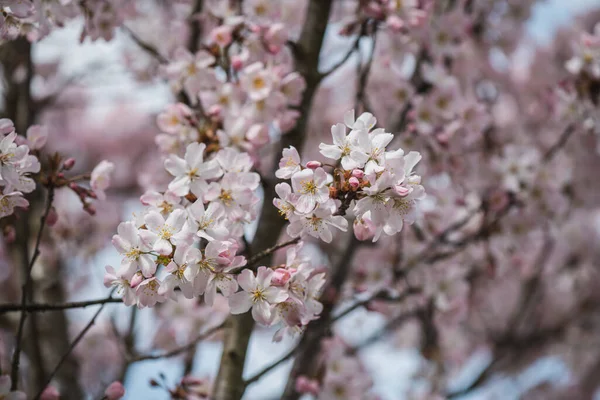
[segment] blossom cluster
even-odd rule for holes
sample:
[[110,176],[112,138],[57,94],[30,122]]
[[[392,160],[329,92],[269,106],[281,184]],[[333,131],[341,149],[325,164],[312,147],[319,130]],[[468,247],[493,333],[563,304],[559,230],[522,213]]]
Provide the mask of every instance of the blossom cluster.
[[134,2],[130,0],[95,0],[71,1],[49,0],[42,1],[22,0],[0,0],[0,39],[11,40],[21,35],[26,35],[29,40],[38,40],[48,35],[55,26],[63,26],[66,22],[79,16],[83,16],[85,24],[81,37],[83,40],[87,35],[93,40],[100,38],[107,40],[112,39],[116,28],[124,23],[125,19],[135,14]]
[[363,113],[356,120],[353,109],[345,114],[343,123],[339,123],[331,127],[333,144],[320,143],[321,154],[327,158],[336,161],[338,165],[329,165],[333,170],[332,175],[326,172],[323,164],[317,161],[311,161],[303,165],[294,146],[284,150],[276,175],[279,179],[291,179],[291,185],[282,182],[275,187],[279,198],[272,200],[280,212],[290,223],[287,229],[288,234],[293,237],[309,235],[330,243],[333,237],[331,226],[346,232],[348,223],[344,216],[349,207],[355,216],[354,233],[359,240],[372,239],[377,242],[382,233],[393,235],[401,231],[404,223],[414,223],[417,213],[417,203],[424,198],[425,192],[419,175],[414,174],[413,169],[422,157],[417,151],[406,154],[402,149],[386,151],[394,136],[381,128],[374,128],[377,121],[371,113]]
[[[270,141],[270,129],[284,134],[294,126],[298,113],[290,107],[298,104],[305,87],[305,81],[298,73],[287,71],[283,64],[274,62],[267,65],[259,61],[254,61],[255,56],[249,50],[253,36],[243,19],[235,18],[231,23],[215,28],[212,35],[214,43],[192,54],[185,48],[175,49],[173,60],[163,68],[163,72],[175,92],[184,92],[191,105],[202,110],[199,116],[191,108],[182,103],[171,105],[159,116],[158,125],[163,132],[156,139],[161,150],[168,153],[194,140],[216,143],[221,147],[231,146],[252,154]],[[272,39],[266,42],[259,40],[274,52],[280,53],[282,40]],[[269,31],[260,37],[265,38]]]
[[252,163],[249,155],[230,147],[222,149],[206,158],[207,146],[203,143],[194,142],[188,145],[183,159],[172,153],[165,161],[165,169],[174,177],[164,193],[149,191],[141,196],[141,202],[147,206],[142,213],[131,220],[120,224],[112,242],[123,258],[118,271],[108,265],[105,280],[106,286],[117,286],[122,294],[124,304],[151,307],[170,298],[177,299],[176,290],[180,290],[184,297],[193,298],[204,295],[205,304],[212,306],[219,293],[227,298],[233,314],[245,312],[251,308],[256,321],[265,325],[272,325],[281,319],[287,324],[282,332],[295,332],[320,313],[320,304],[315,299],[324,281],[322,273],[316,275],[306,260],[298,257],[296,249],[291,249],[285,266],[275,269],[260,267],[255,272],[249,268],[243,268],[247,262],[244,256],[237,255],[244,226],[256,219],[259,199],[255,192],[260,182],[259,175],[251,171]]
[[40,171],[40,163],[36,155],[30,154],[30,150],[35,150],[44,146],[47,137],[42,127],[34,125],[27,130],[27,140],[17,136],[12,121],[5,119],[0,119],[0,159],[0,218],[13,214],[15,207],[26,208],[29,204],[22,194],[32,192],[36,186],[30,175]]

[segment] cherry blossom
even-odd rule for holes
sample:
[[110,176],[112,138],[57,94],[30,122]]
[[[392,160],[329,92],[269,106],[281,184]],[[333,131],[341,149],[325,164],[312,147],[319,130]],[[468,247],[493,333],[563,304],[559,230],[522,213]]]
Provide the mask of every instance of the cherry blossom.
[[271,282],[273,271],[263,266],[258,268],[256,275],[251,271],[247,269],[241,272],[237,279],[242,291],[235,293],[229,297],[229,305],[233,314],[238,314],[246,312],[252,308],[252,314],[255,320],[265,325],[270,324],[272,316],[272,305],[282,302],[289,296],[283,289],[271,286]]

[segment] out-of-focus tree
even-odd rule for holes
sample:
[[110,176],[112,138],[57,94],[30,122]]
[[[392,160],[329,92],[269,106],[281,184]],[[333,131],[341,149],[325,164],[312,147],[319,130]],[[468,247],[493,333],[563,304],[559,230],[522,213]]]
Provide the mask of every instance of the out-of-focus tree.
[[[3,75],[0,132],[1,325],[0,398],[66,399],[138,397],[129,383],[135,364],[169,358],[184,371],[175,385],[160,373],[148,372],[148,384],[170,399],[240,400],[251,386],[289,362],[289,378],[275,399],[383,399],[363,356],[375,342],[413,350],[419,365],[407,388],[395,398],[436,399],[491,393],[496,377],[514,377],[548,356],[568,367],[564,386],[545,381],[521,394],[522,398],[592,398],[598,388],[600,312],[600,188],[596,182],[600,156],[600,16],[592,10],[561,30],[544,46],[532,41],[525,30],[533,10],[544,2],[513,0],[143,0],[0,0],[0,60]],[[80,42],[118,41],[122,62],[115,72],[101,62],[79,75],[64,74],[63,59],[36,61],[34,49],[47,45],[54,31],[81,25]],[[278,346],[293,343],[284,356],[253,375],[243,372],[256,361],[247,350],[252,335],[271,335]],[[222,353],[215,376],[199,376],[194,368],[198,347],[205,342],[221,343]],[[385,321],[381,329],[354,341],[345,322],[366,316]],[[97,86],[126,81],[128,86],[98,110]],[[163,96],[159,112],[141,106],[139,93]],[[489,360],[477,370],[468,367],[483,354]],[[102,275],[105,297],[94,296]],[[117,261],[100,270],[94,263],[108,259]],[[89,315],[78,309],[96,307]]]

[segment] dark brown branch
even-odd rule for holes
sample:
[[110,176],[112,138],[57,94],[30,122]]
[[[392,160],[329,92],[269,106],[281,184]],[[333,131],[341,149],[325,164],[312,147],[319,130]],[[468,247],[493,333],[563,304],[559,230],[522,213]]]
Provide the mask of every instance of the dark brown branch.
[[84,301],[61,303],[63,304],[51,304],[35,303],[23,305],[21,304],[0,304],[0,314],[4,313],[20,311],[25,311],[29,313],[34,312],[42,312],[55,311],[69,309],[84,308],[89,306],[105,304],[106,303],[122,303],[122,298],[107,297],[109,298]]
[[[124,348],[124,355],[135,354],[135,343],[136,331],[135,331],[137,315],[139,309],[136,307],[131,307],[130,314],[127,331],[125,335],[122,339],[122,343]],[[127,356],[126,356],[121,366],[120,371],[117,380],[124,383],[127,373],[131,363]],[[121,337],[120,336],[113,324],[117,337]]]
[[167,58],[162,55],[156,48],[149,44],[145,42],[134,32],[129,28],[123,24],[122,28],[131,38],[139,47],[158,60],[161,64],[167,64],[168,62]]
[[201,341],[206,339],[218,331],[225,327],[225,322],[219,325],[209,329],[195,337],[195,338],[188,343],[182,346],[176,348],[167,352],[156,354],[138,355],[132,358],[131,363],[149,360],[153,360],[173,357],[184,353],[195,347]]
[[337,70],[346,63],[349,59],[355,52],[359,51],[360,45],[360,41],[363,36],[362,31],[357,37],[351,47],[346,53],[342,59],[341,59],[328,70],[320,74],[320,78],[323,79],[325,78]]
[[[33,267],[39,256],[41,240],[48,215],[51,209],[54,198],[54,188],[51,184],[48,188],[47,200],[44,212],[40,219],[40,224],[32,257],[27,267],[25,277],[25,281],[22,287],[21,302],[22,311],[27,304],[31,289],[32,283],[32,278],[31,274]],[[12,359],[11,368],[11,391],[17,390],[19,378],[19,373],[20,355],[25,322],[27,316],[27,312],[21,311],[17,334],[15,340],[15,347]]]
[[194,0],[193,7],[191,15],[192,21],[190,25],[190,32],[188,44],[188,50],[193,54],[198,51],[198,46],[201,34],[202,27],[198,17],[202,11],[203,5],[203,0]]
[[249,258],[247,262],[246,266],[240,267],[233,270],[229,273],[236,274],[240,272],[245,269],[256,269],[257,262],[269,256],[270,256],[278,250],[294,244],[296,244],[300,241],[300,237],[298,237],[278,244],[262,251]]
[[[301,375],[313,376],[316,371],[315,365],[319,351],[321,342],[324,337],[331,335],[331,325],[333,321],[333,310],[339,298],[339,294],[351,271],[350,264],[355,254],[362,242],[359,242],[352,233],[351,237],[348,241],[345,251],[341,253],[339,260],[333,267],[320,299],[323,305],[323,309],[318,320],[313,321],[309,323],[303,336],[298,346],[298,355],[295,360],[282,399],[291,400],[295,400],[299,398],[300,394],[295,391],[295,384],[296,378]],[[333,292],[335,296],[331,295]]]
[[287,353],[282,357],[276,361],[266,367],[251,377],[244,381],[244,386],[246,387],[254,383],[262,378],[263,376],[293,357],[297,350],[297,347],[294,347]]
[[572,124],[565,129],[557,141],[557,142],[552,145],[545,154],[543,158],[544,162],[548,162],[552,160],[559,150],[565,146],[568,140],[572,135],[575,131],[575,126]]
[[367,298],[361,301],[356,302],[336,315],[332,317],[332,323],[338,321],[357,309],[366,306],[370,303],[377,300],[389,302],[399,302],[405,299],[410,295],[419,293],[419,291],[411,288],[405,292],[401,294],[396,296],[392,296],[385,291],[379,291],[373,294]]
[[97,318],[104,308],[107,303],[101,304],[101,305],[92,318],[88,323],[80,332],[70,345],[66,353],[62,357],[59,362],[47,378],[45,383],[38,393],[34,398],[34,400],[38,400],[41,396],[45,388],[50,384],[52,380],[63,364],[67,359],[77,345],[91,328],[94,325]]
[[[273,167],[270,171],[275,171],[282,149],[291,146],[301,149],[304,143],[314,96],[322,77],[318,71],[319,57],[332,6],[333,0],[311,0],[308,5],[305,19],[300,36],[296,44],[292,46],[296,71],[302,75],[306,82],[306,86],[299,109],[300,115],[294,128],[282,137],[278,147],[274,151]],[[214,385],[213,398],[221,400],[239,400],[244,393],[243,374],[247,346],[254,324],[251,314],[247,313],[242,315],[229,317],[219,371]],[[257,231],[252,244],[252,249],[263,248],[275,245],[285,222],[279,215],[277,209],[267,200],[276,197],[274,177],[264,180],[268,185],[264,195],[265,200],[261,212]],[[265,263],[269,264],[271,255],[266,257]]]

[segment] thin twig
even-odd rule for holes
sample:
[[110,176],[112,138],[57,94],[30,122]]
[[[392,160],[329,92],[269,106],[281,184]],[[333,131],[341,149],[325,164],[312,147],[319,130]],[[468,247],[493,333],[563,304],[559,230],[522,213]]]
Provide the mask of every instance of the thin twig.
[[335,322],[343,318],[347,315],[359,308],[367,305],[375,300],[379,300],[389,302],[397,302],[401,301],[405,299],[410,295],[419,293],[419,290],[410,288],[405,292],[396,296],[391,296],[390,294],[383,290],[374,293],[366,299],[359,301],[353,304],[336,315],[332,317],[331,322]]
[[[38,393],[34,398],[34,400],[38,400],[41,396],[45,388],[49,385],[56,374],[60,368],[70,355],[79,342],[83,339],[84,335],[88,332],[95,323],[96,319],[105,307],[107,303],[103,303],[96,312],[92,318],[88,323],[83,329],[71,343],[69,347],[65,353],[61,358],[59,362],[47,378],[45,383],[42,387]],[[110,293],[114,292],[114,288]]]
[[342,59],[335,64],[328,70],[320,74],[321,79],[325,78],[345,64],[349,59],[353,53],[359,50],[360,41],[363,36],[362,31],[357,37],[354,42],[351,48],[347,52]]
[[266,257],[272,254],[278,250],[285,247],[298,243],[300,241],[300,237],[292,239],[285,242],[280,243],[274,246],[264,250],[256,254],[248,259],[246,266],[244,266],[231,270],[230,273],[235,274],[240,272],[245,269],[253,268],[257,262]]
[[[51,209],[54,198],[54,187],[49,184],[46,207],[44,212],[40,219],[40,225],[34,248],[34,252],[26,271],[25,282],[22,287],[21,302],[21,308],[24,309],[27,304],[28,298],[32,283],[31,273],[34,265],[40,253],[40,246],[43,233],[48,215]],[[21,352],[22,340],[25,322],[28,313],[22,310],[17,333],[15,340],[15,347],[12,359],[11,368],[11,391],[15,391],[18,387],[19,375],[20,354]]]
[[39,312],[56,311],[68,309],[84,308],[89,306],[105,304],[106,303],[122,303],[122,298],[108,297],[106,298],[86,301],[70,302],[58,304],[54,304],[34,303],[25,305],[12,303],[10,304],[0,304],[0,314],[4,313],[20,311],[30,312]]
[[173,357],[181,354],[189,350],[194,348],[199,342],[207,338],[213,334],[220,330],[225,326],[225,321],[219,325],[209,329],[206,331],[200,334],[190,342],[184,345],[167,352],[157,354],[139,355],[135,357],[131,360],[131,363],[149,360],[153,360]]
[[159,52],[156,48],[140,39],[129,27],[123,25],[122,28],[125,32],[127,32],[133,41],[141,48],[155,58],[162,64],[168,64],[168,59],[161,54]]
[[544,155],[543,160],[547,162],[551,161],[561,148],[563,148],[568,140],[572,135],[575,131],[575,126],[572,124],[570,124],[561,135],[555,144],[552,145]]
[[257,381],[272,370],[291,358],[292,358],[295,353],[298,349],[297,345],[282,357],[269,365],[251,377],[244,381],[244,386],[246,387],[252,384]]

